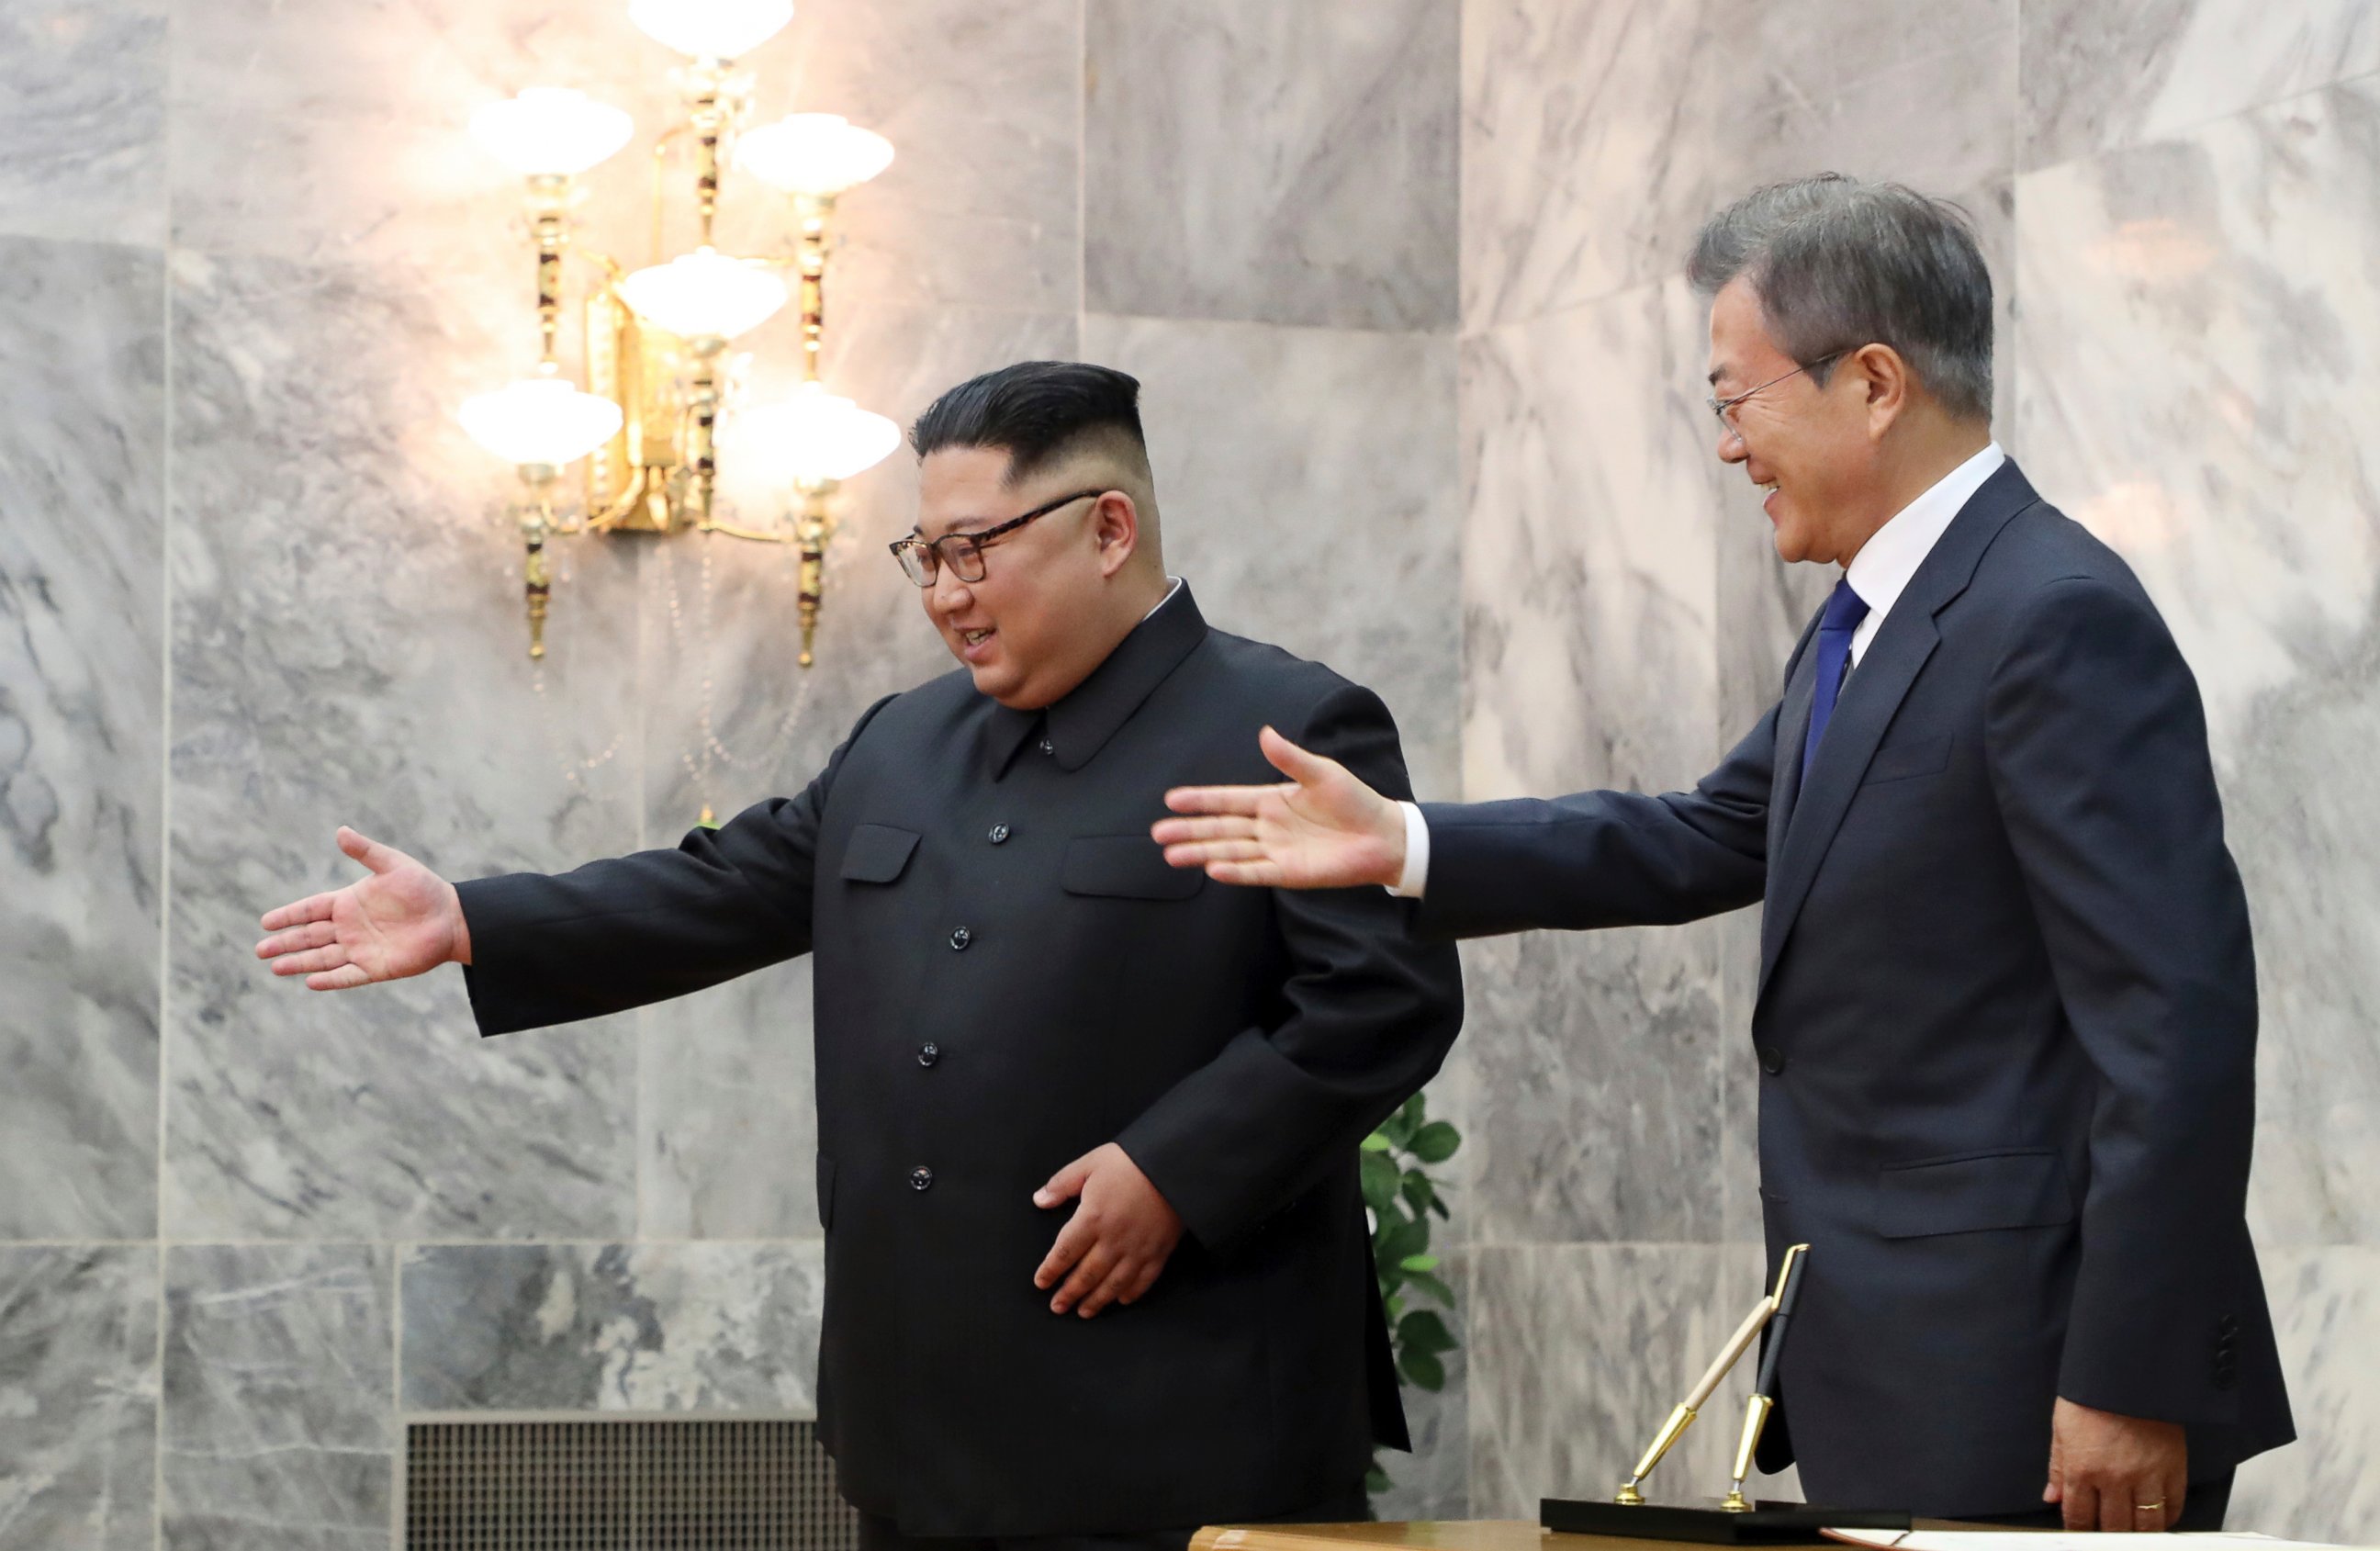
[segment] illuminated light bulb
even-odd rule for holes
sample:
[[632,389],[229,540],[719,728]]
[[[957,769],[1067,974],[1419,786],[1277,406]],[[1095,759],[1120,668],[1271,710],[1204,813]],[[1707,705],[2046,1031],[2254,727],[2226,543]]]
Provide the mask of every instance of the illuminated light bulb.
[[733,61],[770,39],[790,23],[795,10],[792,0],[631,0],[629,18],[645,32],[665,45],[698,60]]
[[729,340],[759,325],[784,307],[788,296],[783,281],[768,271],[705,247],[663,264],[638,270],[618,285],[622,298],[641,318],[665,331],[690,339]]
[[812,382],[800,384],[790,398],[745,411],[723,432],[722,441],[733,448],[746,468],[775,484],[812,484],[850,479],[882,461],[901,444],[902,433],[897,423],[828,391],[822,383]]
[[520,379],[502,389],[470,398],[461,406],[458,416],[467,432],[484,449],[516,466],[560,467],[589,454],[618,433],[623,421],[621,407],[608,399],[583,392],[557,377]]
[[570,89],[529,88],[511,99],[483,106],[473,114],[469,128],[480,144],[516,173],[526,176],[572,176],[588,170],[617,151],[634,132],[631,115]]
[[737,146],[736,164],[771,186],[789,194],[832,198],[880,175],[894,158],[894,148],[885,138],[830,113],[799,113],[745,135]]

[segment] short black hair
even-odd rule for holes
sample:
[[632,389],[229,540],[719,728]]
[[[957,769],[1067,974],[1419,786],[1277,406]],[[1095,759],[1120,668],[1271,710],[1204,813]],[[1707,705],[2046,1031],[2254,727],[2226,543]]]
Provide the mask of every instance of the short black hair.
[[914,423],[910,439],[919,459],[948,447],[1002,448],[1010,454],[1009,480],[1021,479],[1097,432],[1122,433],[1145,458],[1146,443],[1137,407],[1140,382],[1123,371],[1086,362],[1024,361],[980,375],[941,394]]

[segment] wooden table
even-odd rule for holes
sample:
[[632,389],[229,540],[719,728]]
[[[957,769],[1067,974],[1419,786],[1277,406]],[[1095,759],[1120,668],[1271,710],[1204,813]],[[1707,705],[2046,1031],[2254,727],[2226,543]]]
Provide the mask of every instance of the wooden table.
[[[1202,1528],[1191,1541],[1191,1551],[1684,1551],[1679,1542],[1552,1533],[1529,1521],[1476,1521],[1229,1526]],[[1918,1528],[1973,1529],[1979,1526],[1920,1520]]]

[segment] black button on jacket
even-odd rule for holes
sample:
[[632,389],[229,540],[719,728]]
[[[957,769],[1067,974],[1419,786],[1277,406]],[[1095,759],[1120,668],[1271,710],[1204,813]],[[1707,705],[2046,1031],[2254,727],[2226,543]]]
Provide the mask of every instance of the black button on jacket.
[[[1410,792],[1394,726],[1379,698],[1318,665],[1208,628],[1185,588],[1139,626],[1087,681],[1043,715],[1006,710],[956,673],[874,706],[809,787],[663,850],[595,863],[561,877],[516,875],[460,885],[476,960],[467,977],[486,1034],[584,1019],[686,993],[808,951],[814,956],[820,1194],[827,1273],[819,1400],[822,1432],[851,1500],[917,1535],[1015,1535],[1111,1532],[1251,1520],[1292,1511],[1354,1486],[1375,1442],[1404,1443],[1357,1184],[1357,1142],[1439,1068],[1462,1016],[1455,951],[1407,939],[1404,903],[1374,888],[1305,894],[1226,887],[1168,866],[1148,832],[1172,784],[1273,782],[1256,739],[1268,722],[1395,796]],[[1030,1194],[1063,1164],[1108,1141],[1119,1143],[1184,1218],[1188,1233],[1147,1297],[1088,1320],[1053,1315],[1030,1278],[1068,1213],[1035,1208]]]

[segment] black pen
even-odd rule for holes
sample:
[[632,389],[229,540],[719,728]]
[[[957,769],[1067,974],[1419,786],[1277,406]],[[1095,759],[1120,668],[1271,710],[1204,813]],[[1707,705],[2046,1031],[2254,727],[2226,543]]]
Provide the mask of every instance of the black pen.
[[1765,1422],[1774,1406],[1778,1368],[1803,1275],[1808,1245],[1796,1245],[1787,1253],[1772,1299],[1774,1310],[1767,1324],[1767,1339],[1734,1461],[1732,1487],[1722,1506],[1730,1511],[1748,1511],[1752,1506],[1742,1496],[1742,1483],[1749,1472]]

